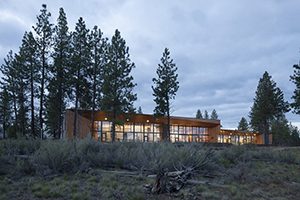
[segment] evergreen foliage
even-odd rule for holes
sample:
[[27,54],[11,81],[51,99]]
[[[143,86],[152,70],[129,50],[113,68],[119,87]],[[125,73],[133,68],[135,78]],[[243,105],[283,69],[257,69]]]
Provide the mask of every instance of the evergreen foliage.
[[296,85],[296,88],[293,93],[294,93],[292,97],[293,101],[291,104],[291,106],[296,114],[300,114],[300,68],[299,64],[297,64],[293,66],[294,70],[294,74],[291,76],[290,77],[291,81]]
[[201,113],[200,109],[198,109],[196,115],[196,119],[203,119],[202,113]]
[[78,112],[78,108],[89,109],[91,105],[91,94],[89,89],[90,87],[90,79],[88,78],[88,74],[90,69],[91,63],[90,64],[91,58],[91,54],[90,50],[91,50],[89,42],[89,31],[86,27],[84,20],[80,17],[76,25],[75,30],[72,35],[72,46],[71,65],[72,67],[70,71],[72,94],[73,92],[72,100],[76,99],[75,100],[74,117],[74,123],[73,134],[75,138],[77,134],[77,127],[78,125],[77,120]]
[[132,78],[131,72],[135,65],[130,59],[129,50],[124,39],[121,36],[120,31],[116,30],[114,35],[111,40],[111,43],[108,47],[107,58],[108,56],[108,61],[103,70],[102,98],[101,105],[102,110],[110,113],[110,119],[112,122],[112,141],[115,142],[115,127],[117,123],[118,123],[116,119],[119,114],[126,113],[133,113],[134,111],[133,103],[137,99],[137,95],[132,91],[136,85],[133,81],[133,76]]
[[59,11],[59,16],[57,20],[57,24],[54,30],[54,41],[53,45],[54,49],[52,55],[53,61],[53,65],[50,69],[51,75],[49,78],[49,83],[47,87],[49,93],[46,100],[46,117],[47,133],[56,138],[60,138],[62,130],[63,122],[63,115],[66,105],[66,100],[67,96],[70,92],[70,82],[69,78],[70,74],[70,63],[71,47],[70,43],[71,41],[66,15],[62,7]]
[[143,114],[141,106],[139,106],[137,114],[138,113],[139,114]]
[[211,114],[210,119],[215,120],[219,119],[218,118],[218,115],[215,109],[214,108]]
[[177,72],[177,68],[175,64],[171,58],[169,49],[165,48],[163,55],[161,59],[161,64],[159,64],[156,72],[158,77],[153,79],[154,86],[152,86],[154,99],[156,106],[153,113],[157,116],[167,116],[167,123],[166,123],[163,131],[163,135],[162,139],[165,141],[170,141],[170,116],[171,100],[174,99],[179,88],[178,76]]
[[46,4],[43,4],[40,13],[37,17],[38,22],[37,22],[35,27],[33,27],[37,36],[36,40],[39,59],[40,75],[40,92],[39,96],[40,104],[39,118],[40,126],[40,135],[42,139],[43,137],[44,124],[44,120],[45,94],[46,82],[48,78],[49,66],[50,66],[49,59],[51,48],[53,29],[53,24],[51,24],[49,20],[51,16],[50,12],[47,11],[47,7]]
[[285,117],[285,115],[274,120],[271,125],[272,141],[273,139],[272,144],[279,145],[286,145],[290,144],[291,140],[290,129],[290,125],[289,127],[288,121]]
[[18,112],[17,103],[17,89],[18,91],[16,78],[17,74],[17,70],[15,68],[14,62],[15,56],[12,51],[9,51],[8,55],[7,56],[4,60],[4,64],[1,65],[1,71],[2,75],[1,84],[1,89],[4,90],[4,89],[7,91],[10,103],[12,104],[12,111],[13,109],[11,129],[15,136],[16,136],[16,132],[17,116]]
[[242,117],[238,125],[238,130],[243,131],[249,131],[249,126],[247,121],[246,118]]
[[[100,109],[102,92],[101,94],[101,88],[103,81],[103,71],[104,67],[107,63],[107,41],[108,39],[103,37],[103,34],[100,29],[96,26],[94,26],[93,31],[92,29],[90,37],[91,53],[91,67],[89,73],[89,77],[91,81],[91,98],[92,96],[91,102],[92,112],[91,121],[94,121],[94,113],[96,109]],[[91,130],[92,133],[94,133],[94,123],[92,123]]]
[[208,111],[206,109],[204,112],[204,119],[209,119]]
[[250,123],[253,130],[264,134],[264,143],[269,145],[269,136],[272,123],[274,120],[279,119],[284,116],[284,115],[289,109],[288,102],[284,101],[284,97],[282,91],[277,87],[275,82],[271,78],[271,76],[267,73],[269,72],[265,72],[259,82],[254,100],[253,106],[252,106],[250,114]]
[[29,102],[30,120],[30,133],[32,137],[34,137],[38,136],[38,128],[36,127],[35,112],[35,100],[38,94],[38,84],[40,76],[39,75],[39,70],[37,52],[37,44],[32,33],[32,32],[27,33],[26,31],[25,33],[22,41],[22,45],[20,49],[20,55],[23,59],[21,65],[23,65],[25,78],[24,79],[25,82],[28,87],[28,91],[30,98]]
[[9,128],[12,122],[12,110],[10,97],[8,92],[5,86],[4,87],[0,93],[0,123],[2,124],[3,138],[6,138],[7,136],[7,131]]

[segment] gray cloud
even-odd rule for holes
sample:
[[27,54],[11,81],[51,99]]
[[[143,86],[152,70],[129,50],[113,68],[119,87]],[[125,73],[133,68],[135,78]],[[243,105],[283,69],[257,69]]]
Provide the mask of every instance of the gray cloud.
[[[215,107],[220,117],[224,127],[235,127],[242,116],[248,116],[253,100],[258,81],[264,71],[268,71],[281,89],[285,92],[285,98],[289,101],[295,86],[289,81],[289,77],[293,72],[292,65],[299,62],[300,26],[296,19],[300,18],[299,1],[284,1],[268,0],[263,2],[258,0],[250,1],[240,1],[236,0],[222,1],[215,0],[209,1],[203,1],[193,0],[185,2],[179,0],[171,1],[158,0],[148,1],[140,1],[136,0],[128,1],[114,0],[110,1],[82,0],[67,1],[55,0],[53,1],[44,1],[52,14],[53,23],[56,21],[59,7],[64,7],[72,30],[81,15],[91,29],[94,25],[98,25],[107,37],[111,37],[117,27],[130,48],[131,58],[136,64],[133,74],[137,85],[138,100],[135,106],[142,106],[144,113],[152,113],[154,106],[151,87],[153,78],[163,50],[166,47],[170,48],[172,56],[178,67],[180,87],[172,108],[174,115],[194,116],[197,109],[212,111]],[[3,59],[10,49],[17,49],[21,41],[24,31],[28,31],[35,22],[35,18],[41,7],[40,1],[36,0],[19,1],[15,0],[1,0],[0,5],[0,16],[6,15],[5,21],[0,19],[0,55]],[[288,114],[288,118],[294,122],[300,124],[299,117],[293,114]]]

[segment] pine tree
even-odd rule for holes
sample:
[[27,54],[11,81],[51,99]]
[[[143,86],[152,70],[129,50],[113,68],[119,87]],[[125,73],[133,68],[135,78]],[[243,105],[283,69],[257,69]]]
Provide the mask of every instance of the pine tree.
[[103,110],[111,113],[112,127],[112,141],[115,142],[115,128],[117,121],[117,115],[124,113],[129,113],[134,112],[133,102],[138,98],[133,92],[133,90],[136,85],[133,81],[133,76],[132,78],[131,72],[135,65],[130,59],[129,50],[124,39],[121,37],[120,33],[117,29],[114,35],[111,40],[111,44],[108,48],[108,62],[105,66],[103,72],[103,79],[102,90],[103,96],[101,105]]
[[[91,68],[89,74],[89,76],[91,80],[91,88],[92,100],[91,104],[92,109],[91,120],[92,122],[91,129],[92,135],[94,132],[94,116],[95,110],[100,108],[101,96],[101,87],[103,80],[103,69],[104,67],[107,63],[107,38],[103,38],[103,34],[100,29],[96,26],[94,26],[93,30],[92,30],[90,35],[91,55],[92,59]],[[94,135],[91,136],[94,137]]]
[[238,130],[243,131],[248,131],[249,130],[249,126],[247,120],[243,117],[242,117],[238,125]]
[[284,97],[282,92],[277,86],[276,88],[276,83],[272,80],[270,75],[266,71],[263,76],[259,81],[257,88],[256,94],[253,105],[251,109],[250,116],[250,123],[253,130],[264,134],[264,140],[265,144],[269,144],[269,136],[271,125],[274,120],[279,118],[283,116],[289,109],[288,103],[284,101]]
[[68,26],[66,15],[62,7],[59,11],[59,16],[57,20],[57,24],[54,30],[54,50],[52,54],[53,62],[53,66],[51,66],[50,71],[52,76],[49,79],[49,83],[47,87],[49,93],[47,97],[46,104],[46,122],[48,133],[55,138],[59,138],[61,137],[63,122],[63,114],[66,106],[66,102],[67,94],[69,94],[70,78],[69,74],[70,72],[70,64],[71,44],[70,46],[71,38]]
[[290,129],[288,121],[284,115],[272,121],[271,126],[272,140],[272,144],[281,145],[290,145],[291,140]]
[[23,61],[22,65],[23,65],[24,74],[28,76],[24,77],[29,86],[30,94],[30,128],[31,136],[34,137],[38,135],[36,135],[35,116],[35,101],[38,89],[37,86],[39,78],[38,71],[39,69],[37,63],[38,62],[37,57],[37,50],[36,52],[37,45],[33,35],[32,32],[27,33],[26,31],[25,33],[22,41],[22,45],[20,49],[20,56],[22,57]]
[[41,13],[37,17],[38,22],[37,22],[35,27],[33,27],[37,36],[36,40],[38,49],[38,53],[40,61],[40,72],[41,76],[40,81],[40,93],[39,97],[40,103],[39,119],[40,125],[40,135],[42,139],[43,137],[44,114],[45,100],[44,98],[45,94],[45,86],[47,78],[49,67],[49,56],[51,48],[52,36],[53,30],[52,25],[49,20],[51,16],[50,12],[47,11],[47,7],[44,3],[41,10],[40,11]]
[[294,73],[291,77],[290,75],[290,79],[296,86],[296,90],[295,88],[294,93],[292,97],[293,101],[291,104],[291,106],[296,114],[300,114],[300,68],[299,64],[297,64],[293,66],[294,70]]
[[196,119],[203,119],[202,113],[201,113],[200,109],[198,109],[196,115]]
[[215,109],[214,108],[211,114],[210,119],[215,120],[219,119],[218,118],[218,115]]
[[29,84],[27,71],[25,63],[25,60],[22,54],[18,53],[20,54],[16,54],[13,63],[15,71],[15,78],[16,84],[15,82],[16,90],[17,105],[18,107],[17,112],[16,125],[17,129],[16,130],[17,136],[26,136],[28,132],[28,110],[29,112],[28,103],[28,97],[27,95],[29,88],[28,89]]
[[300,133],[298,128],[294,126],[293,127],[290,123],[289,127],[290,127],[291,140],[290,138],[290,145],[297,146],[299,146],[300,144]]
[[88,72],[90,69],[91,53],[89,41],[89,31],[86,27],[84,20],[80,17],[76,24],[75,31],[72,35],[72,44],[71,67],[72,65],[71,72],[70,70],[73,98],[71,99],[75,99],[74,120],[74,125],[73,134],[75,138],[77,134],[77,126],[78,108],[89,109],[91,104],[91,96],[89,88],[90,88],[90,82],[88,78]]
[[1,80],[2,90],[5,87],[8,93],[12,104],[13,110],[13,125],[14,129],[16,127],[17,111],[17,89],[18,89],[16,85],[16,73],[17,71],[14,64],[15,56],[12,51],[9,51],[8,55],[7,56],[4,60],[4,64],[1,65],[1,70],[2,76]]
[[209,116],[207,110],[205,110],[204,115],[204,119],[209,119]]
[[157,116],[167,116],[167,122],[164,127],[162,138],[165,142],[170,140],[170,108],[171,100],[174,99],[179,88],[178,76],[177,72],[177,68],[170,56],[170,52],[169,49],[165,48],[163,55],[161,59],[161,64],[159,64],[156,72],[158,77],[153,79],[154,86],[152,86],[154,99],[156,106],[153,113]]
[[143,114],[141,106],[139,106],[137,114],[138,113],[139,114]]
[[12,114],[11,100],[8,92],[6,88],[6,86],[4,86],[0,94],[0,119],[2,126],[3,134],[3,138],[6,138],[7,136],[7,132],[10,126],[11,126]]
[[4,61],[4,63],[1,67],[2,77],[2,82],[1,80],[2,87],[6,88],[12,103],[14,116],[13,116],[12,133],[14,137],[27,135],[28,129],[28,108],[27,101],[28,83],[27,73],[25,65],[24,57],[19,54],[13,54],[11,50],[7,57]]

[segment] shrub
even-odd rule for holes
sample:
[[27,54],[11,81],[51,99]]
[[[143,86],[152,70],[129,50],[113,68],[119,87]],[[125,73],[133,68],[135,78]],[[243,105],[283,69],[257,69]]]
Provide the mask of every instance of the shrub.
[[36,167],[38,172],[43,173],[48,170],[51,170],[51,172],[58,173],[72,173],[78,170],[81,164],[81,159],[78,152],[76,141],[72,142],[62,141],[45,141],[39,150],[34,154],[33,161]]

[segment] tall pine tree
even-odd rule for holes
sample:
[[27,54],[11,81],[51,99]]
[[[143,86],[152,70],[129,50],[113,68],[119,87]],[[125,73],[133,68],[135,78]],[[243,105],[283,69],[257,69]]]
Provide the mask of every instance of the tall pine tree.
[[293,101],[291,104],[291,106],[296,114],[300,114],[300,68],[299,64],[297,64],[293,66],[294,70],[294,74],[291,76],[290,77],[291,81],[296,85],[296,90],[295,88],[294,93],[292,97]]
[[70,82],[69,77],[70,71],[71,39],[68,26],[66,15],[62,7],[59,11],[59,16],[57,20],[57,24],[54,30],[54,50],[52,54],[53,62],[53,66],[51,66],[50,71],[52,76],[49,79],[49,83],[47,87],[49,93],[47,97],[46,114],[46,122],[48,133],[55,138],[59,138],[61,137],[63,122],[63,114],[66,106],[66,102],[67,94],[69,94]]
[[6,86],[5,85],[0,93],[0,120],[2,125],[3,137],[4,138],[8,137],[7,136],[8,129],[9,129],[11,125],[12,115],[12,110],[10,97],[8,92],[6,88]]
[[203,119],[202,113],[201,113],[200,109],[198,109],[196,115],[196,119]]
[[90,79],[88,78],[88,74],[90,69],[91,63],[90,64],[91,58],[91,53],[89,41],[89,31],[86,27],[84,20],[80,17],[76,25],[75,30],[72,35],[72,46],[71,65],[72,67],[70,72],[71,78],[71,82],[73,97],[72,99],[75,100],[74,105],[75,103],[74,116],[74,123],[73,134],[75,138],[77,135],[78,124],[77,122],[78,112],[78,108],[89,109],[91,104],[91,96],[89,88],[90,88]]
[[152,87],[153,91],[154,99],[156,106],[153,113],[157,116],[164,116],[168,119],[165,125],[164,123],[162,139],[165,141],[170,141],[170,114],[171,100],[174,99],[179,88],[178,76],[177,72],[177,68],[175,64],[171,58],[169,49],[165,48],[163,55],[161,59],[161,64],[159,64],[156,72],[158,77],[153,79],[154,84]]
[[215,109],[214,108],[211,114],[210,119],[215,120],[219,119],[218,118],[218,115]]
[[7,91],[10,99],[11,104],[12,102],[13,116],[12,114],[13,119],[12,126],[12,131],[15,132],[17,131],[13,129],[16,129],[17,119],[17,89],[18,91],[16,78],[17,76],[17,71],[15,68],[14,62],[15,56],[12,51],[9,51],[8,55],[7,56],[4,60],[4,64],[1,65],[1,71],[2,75],[1,82],[1,88],[4,89],[4,86]]
[[238,125],[238,130],[243,131],[248,131],[249,130],[249,126],[247,121],[246,118],[242,117]]
[[262,77],[259,81],[257,88],[256,95],[254,99],[254,103],[251,109],[250,116],[250,124],[254,131],[258,131],[264,135],[264,143],[269,145],[269,136],[272,122],[277,119],[283,116],[285,112],[289,111],[289,106],[287,102],[284,101],[284,97],[282,91],[277,87],[275,82],[271,78],[271,76],[267,73],[269,72],[265,72]]
[[38,22],[37,22],[35,27],[33,27],[37,36],[36,40],[38,49],[38,53],[40,62],[40,75],[41,73],[40,82],[40,93],[39,97],[40,103],[39,119],[40,127],[40,135],[42,139],[43,137],[44,122],[45,92],[45,87],[50,63],[49,62],[49,58],[51,47],[53,28],[53,24],[51,24],[49,20],[51,16],[50,12],[47,11],[47,7],[44,3],[40,12],[41,13],[37,17]]
[[[107,62],[107,38],[103,38],[103,34],[100,29],[96,26],[94,26],[93,30],[92,30],[90,35],[91,55],[91,67],[89,72],[89,76],[91,83],[91,95],[92,99],[91,104],[92,109],[91,118],[92,123],[91,128],[91,133],[94,134],[94,118],[95,110],[100,108],[101,96],[101,87],[103,80],[103,69]],[[92,137],[96,137],[93,134]]]
[[208,111],[206,109],[204,112],[204,119],[209,119]]
[[110,117],[112,121],[112,141],[115,142],[115,128],[117,121],[117,117],[119,114],[128,113],[134,112],[133,102],[137,99],[137,95],[132,92],[136,84],[133,82],[133,78],[131,72],[135,65],[130,59],[129,50],[124,39],[121,36],[120,32],[116,29],[114,36],[112,37],[110,46],[108,48],[108,62],[105,66],[103,72],[103,77],[102,94],[103,92],[102,102],[101,106],[103,110],[109,112],[111,116]]
[[22,64],[24,69],[26,84],[28,84],[29,85],[28,90],[29,88],[30,104],[29,108],[30,112],[30,132],[32,137],[36,137],[37,135],[37,129],[35,121],[35,101],[38,91],[37,85],[39,80],[39,76],[38,71],[39,71],[37,54],[36,48],[37,50],[37,44],[32,33],[32,32],[27,33],[26,31],[25,33],[22,41],[22,45],[20,49],[20,55],[23,59],[23,63]]
[[28,107],[27,103],[28,81],[26,68],[24,58],[24,57],[19,54],[13,54],[11,50],[7,57],[4,61],[4,63],[1,67],[2,77],[1,84],[6,88],[10,98],[13,108],[13,123],[11,129],[12,133],[13,133],[12,137],[22,136],[26,136],[28,132]]

